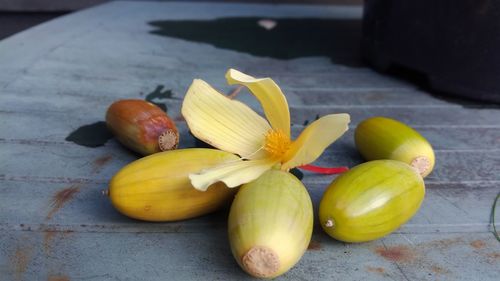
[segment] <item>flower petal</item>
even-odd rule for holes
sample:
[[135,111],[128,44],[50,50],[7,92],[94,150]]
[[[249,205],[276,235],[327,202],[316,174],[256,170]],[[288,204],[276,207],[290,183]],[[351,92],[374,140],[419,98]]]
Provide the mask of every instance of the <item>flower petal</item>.
[[243,73],[234,69],[229,69],[225,76],[230,85],[237,84],[243,85],[249,88],[259,101],[260,102],[266,116],[273,129],[279,129],[285,133],[287,137],[290,137],[290,115],[287,100],[279,87],[271,78],[262,78],[258,79]]
[[182,113],[193,135],[205,142],[219,149],[238,154],[243,157],[255,156],[256,152],[260,150],[264,143],[266,133],[271,129],[268,122],[249,107],[238,101],[230,99],[219,93],[204,81],[196,79],[188,90],[182,105]]
[[189,177],[193,186],[197,189],[205,192],[211,184],[222,181],[229,187],[235,187],[247,183],[256,179],[265,172],[270,169],[278,162],[276,159],[268,158],[261,158],[263,159],[245,161],[241,160],[225,163],[212,168],[207,169],[195,174],[190,174]]
[[332,114],[323,117],[315,121],[308,126],[304,130],[292,144],[291,147],[285,156],[282,168],[284,170],[310,163],[316,160],[326,148],[347,131],[350,120],[350,116],[347,114]]

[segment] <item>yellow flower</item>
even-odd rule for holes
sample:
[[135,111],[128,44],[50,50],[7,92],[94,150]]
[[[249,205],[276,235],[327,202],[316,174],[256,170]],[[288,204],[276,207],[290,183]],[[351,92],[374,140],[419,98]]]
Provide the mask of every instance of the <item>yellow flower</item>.
[[218,92],[205,82],[199,79],[194,80],[187,93],[182,106],[182,113],[193,135],[216,148],[237,154],[242,158],[237,161],[225,163],[190,175],[190,179],[194,187],[200,190],[206,190],[208,186],[221,180],[229,187],[235,187],[253,180],[257,178],[266,171],[274,167],[285,170],[310,163],[316,160],[328,146],[341,136],[348,128],[350,118],[348,114],[335,114],[327,115],[315,121],[305,128],[296,140],[292,141],[290,134],[290,117],[288,105],[285,97],[281,90],[275,82],[269,78],[258,79],[231,68],[226,74],[226,79],[230,85],[239,84],[247,87],[258,100],[263,108],[267,120],[262,117],[246,105],[237,100],[233,100]]

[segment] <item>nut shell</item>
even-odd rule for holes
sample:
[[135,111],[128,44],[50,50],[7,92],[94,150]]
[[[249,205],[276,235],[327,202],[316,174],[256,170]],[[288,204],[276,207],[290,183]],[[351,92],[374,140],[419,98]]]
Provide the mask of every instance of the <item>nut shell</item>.
[[406,222],[417,212],[424,198],[425,190],[423,179],[412,167],[399,161],[391,160],[377,160],[361,164],[342,174],[333,181],[325,192],[320,202],[319,213],[320,222],[324,230],[335,239],[347,242],[363,242],[377,239],[389,234]]
[[311,239],[313,224],[313,211],[311,199],[303,184],[294,176],[287,172],[276,170],[270,170],[256,180],[241,186],[231,207],[228,225],[228,234],[232,253],[238,263],[246,272],[255,277],[262,278],[274,278],[286,272],[299,261],[307,248]]
[[433,149],[427,140],[415,130],[405,124],[390,118],[382,117],[374,117],[362,121],[357,127],[354,134],[356,147],[363,157],[367,160],[391,159],[401,161],[408,164],[413,167],[424,177],[431,173],[435,164],[435,157]]
[[106,115],[106,122],[108,127],[120,142],[127,147],[143,155],[148,155],[162,151],[176,149],[179,142],[179,134],[174,122],[170,119],[166,113],[154,104],[141,100],[129,99],[131,100],[120,100],[112,104],[108,109]]
[[213,149],[203,149],[194,148],[175,150],[157,153],[137,160],[122,168],[111,180],[108,194],[114,207],[124,215],[137,219],[148,221],[174,221],[191,218],[209,213],[229,203],[233,198],[238,188],[229,188],[221,182],[216,183],[203,192],[196,189],[192,186],[188,176],[192,173],[226,162],[234,161],[239,158],[231,153]]

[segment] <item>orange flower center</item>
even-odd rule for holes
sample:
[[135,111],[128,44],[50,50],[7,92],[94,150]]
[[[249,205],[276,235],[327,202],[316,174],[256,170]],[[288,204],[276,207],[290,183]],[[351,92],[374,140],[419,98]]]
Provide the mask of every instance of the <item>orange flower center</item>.
[[270,155],[271,153],[271,157],[281,157],[287,152],[290,147],[291,143],[290,139],[280,130],[276,130],[271,129],[267,133],[265,137],[265,141],[264,148]]

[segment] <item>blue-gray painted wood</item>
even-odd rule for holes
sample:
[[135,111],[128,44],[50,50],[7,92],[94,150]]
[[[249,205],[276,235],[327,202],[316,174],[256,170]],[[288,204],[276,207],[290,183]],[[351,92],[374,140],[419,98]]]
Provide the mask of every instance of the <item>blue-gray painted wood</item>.
[[[195,145],[179,113],[182,97],[193,78],[203,78],[225,93],[235,88],[225,85],[224,74],[228,67],[234,67],[257,76],[269,76],[275,79],[287,94],[292,113],[293,135],[298,136],[306,121],[311,122],[319,115],[335,112],[349,112],[352,117],[351,130],[327,150],[316,164],[326,166],[355,165],[363,161],[353,144],[353,129],[362,119],[376,115],[392,116],[413,126],[427,138],[436,150],[437,162],[435,170],[426,180],[427,194],[422,207],[414,218],[391,235],[373,242],[360,244],[339,243],[329,237],[316,225],[311,246],[298,265],[278,280],[497,280],[500,273],[500,246],[491,233],[490,216],[492,200],[500,190],[500,110],[436,97],[407,82],[378,74],[365,67],[351,67],[334,63],[327,57],[312,57],[287,60],[259,57],[189,41],[152,35],[148,21],[171,19],[214,19],[220,17],[309,17],[360,20],[361,9],[354,7],[291,5],[131,2],[118,2],[92,8],[48,22],[0,42],[0,280],[252,280],[236,264],[229,250],[226,231],[227,208],[200,218],[175,223],[146,223],[129,219],[119,214],[102,193],[114,173],[137,157],[112,139],[99,148],[84,147],[65,141],[65,137],[78,127],[103,120],[106,109],[113,101],[123,98],[143,98],[159,85],[171,90],[176,99],[159,101],[168,105],[170,115],[177,119],[181,134],[181,148]],[[306,173],[303,181],[310,193],[316,210],[324,190],[335,177]],[[53,205],[53,196],[64,190],[72,191],[71,199],[60,206]],[[243,90],[237,98],[260,110],[256,101]]]

